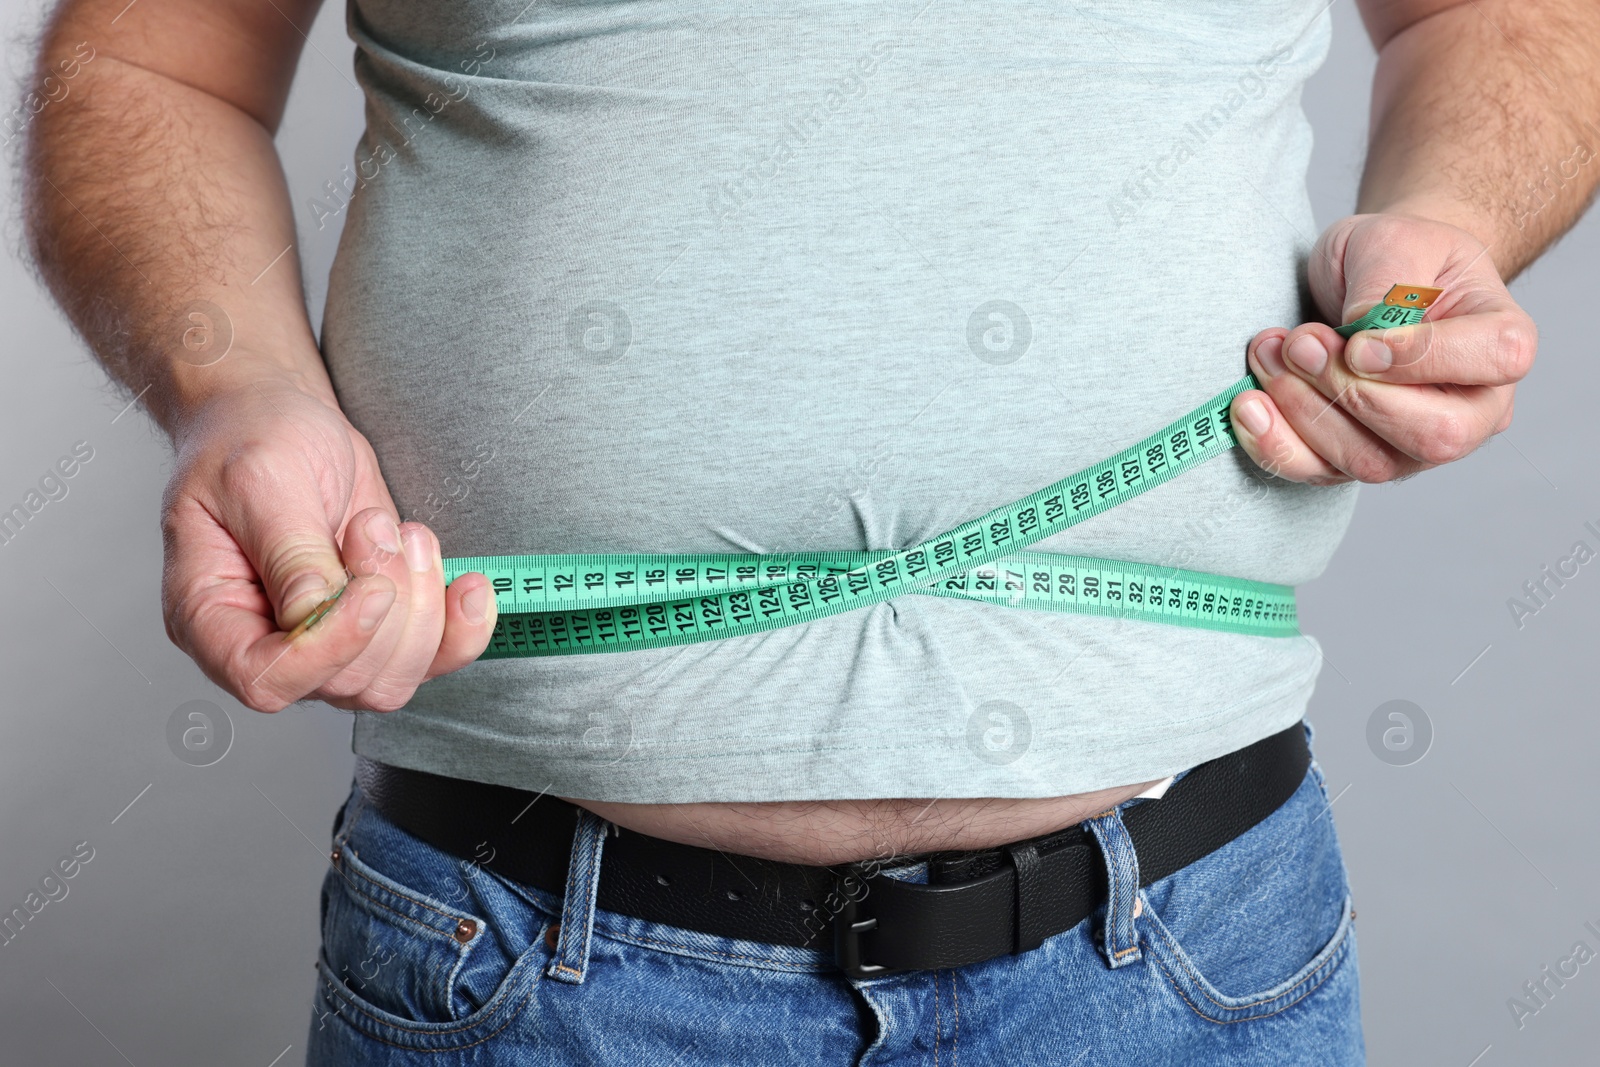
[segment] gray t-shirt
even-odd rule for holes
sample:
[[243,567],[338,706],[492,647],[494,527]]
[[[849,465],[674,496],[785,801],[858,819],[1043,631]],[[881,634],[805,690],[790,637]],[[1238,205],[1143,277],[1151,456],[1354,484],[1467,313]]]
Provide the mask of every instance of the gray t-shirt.
[[[904,548],[1061,478],[1160,428],[1238,379],[1252,333],[1305,318],[1304,261],[1315,231],[1303,183],[1312,139],[1298,97],[1329,43],[1325,0],[1040,4],[923,0],[873,5],[803,0],[766,15],[734,3],[351,0],[350,23],[369,124],[346,179],[303,208],[320,223],[346,214],[323,330],[326,357],[347,413],[371,441],[403,517],[430,523],[448,555],[760,551]],[[424,685],[402,712],[358,717],[356,751],[394,764],[587,799],[639,802],[1058,795],[1165,776],[1273,733],[1301,717],[1321,662],[1318,644],[911,596],[801,626],[664,650],[483,662]],[[1296,584],[1318,576],[1346,528],[1356,492],[1268,480],[1237,450],[1037,547]]]

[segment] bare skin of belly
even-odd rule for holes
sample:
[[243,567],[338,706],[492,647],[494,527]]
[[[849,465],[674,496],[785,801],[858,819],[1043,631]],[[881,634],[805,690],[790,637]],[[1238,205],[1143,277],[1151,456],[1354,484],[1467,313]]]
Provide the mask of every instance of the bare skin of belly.
[[801,864],[830,865],[873,859],[880,861],[932,851],[985,848],[1037,836],[1083,821],[1145,791],[1154,781],[1053,798],[985,798],[857,800],[747,803],[626,804],[570,799],[623,829],[730,853]]

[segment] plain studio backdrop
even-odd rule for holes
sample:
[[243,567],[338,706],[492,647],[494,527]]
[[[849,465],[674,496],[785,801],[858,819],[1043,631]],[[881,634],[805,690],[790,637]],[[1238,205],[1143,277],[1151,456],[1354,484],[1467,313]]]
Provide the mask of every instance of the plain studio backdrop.
[[[262,717],[231,701],[167,641],[160,618],[158,502],[171,459],[152,423],[114,392],[19,260],[14,190],[7,189],[3,304],[5,388],[0,398],[0,506],[18,502],[81,441],[93,454],[0,552],[0,601],[6,611],[0,720],[0,912],[21,904],[84,841],[93,854],[0,952],[0,1058],[8,1064],[292,1064],[302,1059],[317,947],[318,895],[330,822],[350,783],[350,716],[317,704]],[[1303,624],[1327,655],[1311,714],[1354,884],[1369,1053],[1374,1064],[1590,1064],[1600,1028],[1600,964],[1571,959],[1577,941],[1600,952],[1600,862],[1596,822],[1600,731],[1591,717],[1600,563],[1582,567],[1518,625],[1507,603],[1583,541],[1600,549],[1600,499],[1590,469],[1600,445],[1591,299],[1600,226],[1589,219],[1514,286],[1541,329],[1540,360],[1519,392],[1514,426],[1466,460],[1396,485],[1365,488],[1352,529],[1325,576],[1301,590]],[[339,218],[319,230],[307,204],[350,162],[362,115],[340,3],[331,2],[315,24],[279,137],[293,195],[313,321],[319,322]],[[1338,0],[1332,57],[1305,94],[1317,139],[1310,184],[1320,226],[1351,210],[1364,148],[1372,55],[1351,0]],[[206,767],[179,759],[167,733],[175,709],[197,699],[224,708],[234,735],[224,758]],[[23,82],[38,4],[1,0],[11,82]],[[1411,701],[1417,743],[1397,754],[1368,738],[1373,713],[1393,700]],[[1536,1002],[1522,988],[1560,967],[1570,975]],[[1517,161],[1529,181],[1557,171],[1559,159]],[[1518,1024],[1506,1002],[1514,996],[1539,1010]],[[1433,736],[1425,758],[1404,764],[1420,750],[1424,716]]]

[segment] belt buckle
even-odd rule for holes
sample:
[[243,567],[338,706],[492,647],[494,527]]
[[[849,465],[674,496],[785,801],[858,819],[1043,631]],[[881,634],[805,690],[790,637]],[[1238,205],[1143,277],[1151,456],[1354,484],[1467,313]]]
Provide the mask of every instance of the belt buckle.
[[867,962],[863,957],[861,936],[878,928],[878,918],[874,916],[862,917],[859,904],[868,894],[853,895],[848,884],[852,879],[866,890],[872,877],[882,877],[876,869],[867,873],[862,863],[850,864],[838,879],[834,891],[839,900],[839,906],[833,917],[834,953],[836,964],[850,979],[863,980],[899,973],[903,970]]

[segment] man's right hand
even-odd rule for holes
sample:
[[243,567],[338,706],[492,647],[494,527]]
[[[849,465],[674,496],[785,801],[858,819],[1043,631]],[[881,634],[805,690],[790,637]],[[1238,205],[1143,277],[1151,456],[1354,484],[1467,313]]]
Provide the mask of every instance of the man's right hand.
[[[400,523],[371,447],[331,400],[283,381],[267,378],[211,397],[174,436],[178,463],[162,504],[165,557],[163,608],[168,634],[212,680],[255,710],[272,712],[300,699],[317,698],[341,708],[387,711],[402,707],[422,681],[470,664],[486,648],[497,615],[488,579],[479,574],[462,575],[445,590],[438,539],[422,523]],[[343,594],[309,627],[291,638],[290,632],[340,589]]]

